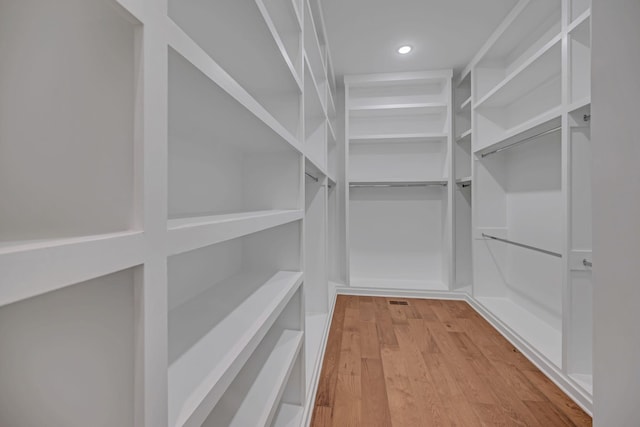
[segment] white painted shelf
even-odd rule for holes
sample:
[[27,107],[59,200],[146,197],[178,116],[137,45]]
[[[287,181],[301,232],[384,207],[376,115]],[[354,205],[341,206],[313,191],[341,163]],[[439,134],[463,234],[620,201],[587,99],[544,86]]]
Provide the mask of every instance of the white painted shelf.
[[303,210],[266,210],[262,211],[244,212],[239,213],[175,219],[168,220],[168,255],[174,255],[225,241],[302,219],[304,215]]
[[555,328],[508,298],[496,297],[476,297],[477,301],[481,303],[484,307],[518,335],[544,356],[545,358],[558,367],[562,367],[562,340],[561,331]]
[[445,103],[398,103],[394,104],[371,104],[356,106],[352,106],[350,109],[350,117],[373,117],[386,116],[409,115],[418,115],[441,114],[445,112],[448,107]]
[[[225,105],[217,104],[216,112],[229,114],[231,112],[245,114],[249,113],[262,122],[297,151],[302,152],[302,147],[298,139],[290,129],[285,128],[273,115],[233,78],[204,50],[177,25],[168,18],[167,23],[167,33],[169,46],[183,58],[236,101],[242,108],[233,107],[228,101]],[[264,143],[266,133],[262,131],[255,134],[253,138],[244,138],[245,141],[255,144]],[[245,130],[244,125],[234,128],[238,131],[248,132],[256,128],[256,125]],[[250,122],[250,120],[233,117],[232,123],[237,121]],[[213,103],[225,100],[209,100]],[[243,109],[248,110],[243,113]]]
[[[281,271],[273,275],[254,273],[241,273],[226,280],[179,306],[169,312],[169,418],[171,426],[199,425],[214,407],[236,375],[250,356],[302,282],[302,273]],[[235,305],[231,302],[248,289],[256,289],[250,296]],[[223,313],[228,313],[223,318],[214,319]]]
[[470,111],[471,107],[472,98],[470,95],[466,100],[462,102],[458,109],[458,113],[462,113],[468,111]]
[[478,143],[474,145],[473,150],[475,154],[491,151],[507,145],[514,141],[551,129],[560,125],[560,117],[562,113],[562,106],[558,106],[540,115],[535,117],[524,123],[510,129],[496,137],[487,141],[483,144]]
[[[322,94],[326,88],[327,83],[326,78],[326,70],[323,59],[322,51],[315,24],[313,20],[308,0],[303,0],[304,6],[304,46],[305,56],[309,62],[311,74],[314,82]],[[322,108],[326,110],[326,100],[322,97]]]
[[0,306],[62,288],[63,287],[95,278],[144,263],[144,240],[142,231],[123,232],[63,239],[53,239],[17,242],[1,242],[0,251]]
[[263,16],[264,20],[273,36],[277,46],[299,89],[302,93],[301,66],[302,53],[300,47],[300,40],[302,32],[302,27],[295,10],[293,1],[283,0],[272,1],[256,0],[256,4]]
[[299,405],[294,405],[290,404],[282,403],[279,410],[273,423],[273,427],[300,427],[302,424],[303,411],[303,407]]
[[350,144],[367,143],[378,143],[401,142],[414,142],[418,141],[433,142],[445,142],[449,135],[445,133],[411,133],[409,134],[372,134],[352,136],[349,138]]
[[440,179],[409,179],[397,178],[399,179],[371,180],[357,180],[351,179],[348,184],[363,185],[390,185],[394,184],[419,185],[432,185],[440,185],[444,186],[448,184],[448,180],[446,178]]
[[469,129],[463,132],[457,137],[456,142],[460,143],[461,142],[469,140],[469,137],[472,135],[473,131],[472,129]]
[[[266,7],[259,7],[263,2],[211,2],[202,4],[177,0],[170,0],[168,4],[169,26],[175,23],[211,58],[262,105],[293,135],[297,135],[300,127],[299,116],[299,100],[301,92],[298,78],[281,53],[287,52],[270,18]],[[245,34],[247,37],[229,37],[229,34]]]
[[492,90],[476,103],[474,109],[487,108],[503,107],[510,104],[526,95],[536,88],[555,78],[559,78],[561,70],[561,36],[556,36],[523,64],[510,74]]
[[[298,355],[303,345],[303,332],[284,329],[280,335],[272,351],[257,373],[247,380],[251,381],[249,388],[241,397],[225,397],[230,405],[219,405],[214,410],[202,427],[211,427],[221,425],[219,420],[223,420],[224,425],[230,427],[269,427],[276,416],[279,402]],[[230,413],[233,409],[236,413]]]

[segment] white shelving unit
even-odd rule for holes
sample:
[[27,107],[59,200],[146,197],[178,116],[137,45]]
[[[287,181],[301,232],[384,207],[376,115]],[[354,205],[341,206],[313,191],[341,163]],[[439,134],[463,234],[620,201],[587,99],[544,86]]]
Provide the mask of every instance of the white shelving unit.
[[[590,185],[590,141],[588,121],[590,106],[590,2],[575,0],[520,0],[461,75],[471,74],[471,159],[473,234],[473,298],[495,326],[514,341],[526,355],[588,411],[592,408],[591,378],[592,316]],[[458,149],[455,165],[463,171],[456,179],[466,174],[466,152]],[[463,216],[457,209],[456,218]]]
[[[319,4],[302,0],[140,2],[136,0],[90,0],[86,2],[30,0],[0,5],[1,68],[0,191],[0,311],[2,344],[0,370],[6,379],[0,387],[0,425],[33,425],[104,426],[300,425],[314,390],[332,302],[328,284],[329,241],[335,244],[335,219],[328,221],[328,184],[337,189],[338,147],[335,79]],[[305,184],[305,171],[318,176],[318,188]],[[310,297],[322,295],[321,305]],[[64,61],[55,53],[65,51]]]
[[452,265],[452,183],[452,127],[451,70],[429,72],[345,76],[348,150],[347,175],[349,184],[347,225],[349,285],[355,287],[394,289],[449,290]]

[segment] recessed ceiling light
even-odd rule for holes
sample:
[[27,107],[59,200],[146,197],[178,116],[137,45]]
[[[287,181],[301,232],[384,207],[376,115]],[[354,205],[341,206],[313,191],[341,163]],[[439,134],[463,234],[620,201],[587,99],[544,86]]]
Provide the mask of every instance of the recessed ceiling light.
[[409,54],[407,53],[411,52],[412,48],[410,45],[404,45],[397,49],[398,53],[405,55],[403,54]]

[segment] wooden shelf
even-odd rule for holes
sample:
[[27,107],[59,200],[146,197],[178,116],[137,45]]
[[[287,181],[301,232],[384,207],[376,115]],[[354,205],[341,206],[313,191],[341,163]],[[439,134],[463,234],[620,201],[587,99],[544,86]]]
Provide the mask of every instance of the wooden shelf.
[[[269,17],[267,7],[259,7],[260,2],[211,2],[200,5],[192,2],[183,2],[179,0],[170,0],[168,26],[169,44],[205,73],[209,71],[215,73],[212,63],[224,73],[225,77],[235,82],[255,100],[292,135],[297,135],[300,127],[299,104],[301,91],[298,77],[283,55],[287,50],[274,27],[271,19],[265,20],[265,16]],[[244,37],[229,37],[229,34],[244,34]],[[190,44],[195,44],[199,49],[193,48]],[[191,43],[183,39],[188,38]]]
[[[205,292],[182,304],[169,312],[169,418],[171,426],[199,425],[211,411],[299,287],[302,281],[302,273],[281,271],[273,275],[261,273],[241,273],[217,284]],[[256,289],[250,296],[235,305],[231,302],[248,289]],[[194,340],[194,334],[203,333],[203,327],[206,332],[191,347],[183,348]],[[213,316],[221,317],[212,325]]]
[[265,210],[239,213],[175,219],[168,220],[168,255],[174,255],[225,241],[302,219],[304,215],[303,210]]
[[124,232],[72,238],[16,242],[3,242],[0,249],[0,306],[42,294],[144,263],[144,240],[142,231]]
[[[207,427],[217,425],[220,420],[230,421],[224,424],[229,427],[270,426],[276,415],[279,402],[297,357],[301,350],[303,343],[303,332],[284,329],[278,338],[274,348],[256,374],[246,381],[241,381],[243,386],[249,386],[248,390],[242,390],[243,394],[239,403],[236,395],[229,399],[229,407],[217,407],[203,426]],[[229,409],[236,409],[235,413],[230,413]],[[212,425],[209,421],[213,421]]]

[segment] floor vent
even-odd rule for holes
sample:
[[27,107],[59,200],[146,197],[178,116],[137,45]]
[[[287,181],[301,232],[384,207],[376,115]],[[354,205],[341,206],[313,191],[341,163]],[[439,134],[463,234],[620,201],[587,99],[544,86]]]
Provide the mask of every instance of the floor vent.
[[394,305],[408,305],[408,302],[404,301],[389,301],[389,304]]

